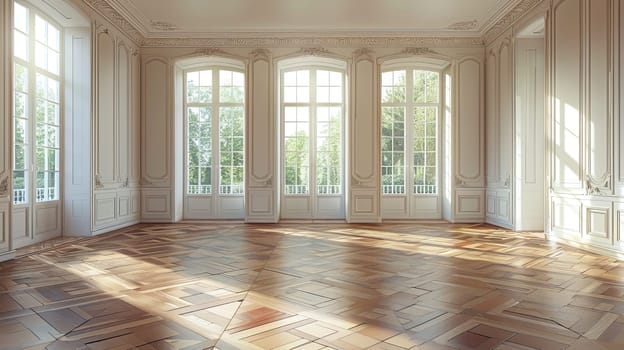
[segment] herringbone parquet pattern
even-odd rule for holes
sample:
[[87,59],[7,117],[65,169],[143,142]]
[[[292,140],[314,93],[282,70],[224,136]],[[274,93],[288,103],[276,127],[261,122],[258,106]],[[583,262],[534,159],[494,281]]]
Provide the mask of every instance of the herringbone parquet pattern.
[[391,349],[624,349],[624,264],[618,261],[545,241],[540,235],[510,232],[486,225],[408,224],[361,225],[334,224],[278,225],[208,224],[174,224],[166,225],[140,225],[95,238],[72,241],[0,265],[0,349],[16,349]]

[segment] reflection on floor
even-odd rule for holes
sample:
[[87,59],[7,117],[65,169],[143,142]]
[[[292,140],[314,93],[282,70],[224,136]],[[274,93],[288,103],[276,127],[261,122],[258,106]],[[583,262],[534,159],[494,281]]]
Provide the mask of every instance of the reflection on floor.
[[140,225],[98,237],[76,241],[0,264],[0,349],[206,349],[293,349],[624,349],[624,266],[623,262],[544,241],[540,235],[511,232],[484,225],[410,224],[356,225],[338,224],[278,225],[209,224],[174,224],[166,225]]

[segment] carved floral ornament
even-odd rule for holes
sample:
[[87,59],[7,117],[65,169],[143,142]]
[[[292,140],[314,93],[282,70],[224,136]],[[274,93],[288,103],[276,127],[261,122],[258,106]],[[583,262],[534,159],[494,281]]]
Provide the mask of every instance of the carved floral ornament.
[[299,52],[303,55],[316,56],[321,56],[329,53],[327,49],[320,47],[311,47],[307,48],[301,48]]
[[225,56],[229,55],[224,51],[219,48],[212,47],[209,47],[205,48],[200,48],[193,52],[195,54],[209,56]]
[[3,197],[8,195],[8,188],[9,186],[8,181],[8,177],[4,177],[0,182],[0,197]]
[[609,190],[611,179],[611,174],[606,173],[599,177],[595,177],[588,173],[586,176],[587,194],[592,195],[601,195],[608,194],[603,192],[605,190]]
[[402,53],[407,54],[418,56],[429,55],[438,55],[439,53],[427,47],[408,47],[403,50]]

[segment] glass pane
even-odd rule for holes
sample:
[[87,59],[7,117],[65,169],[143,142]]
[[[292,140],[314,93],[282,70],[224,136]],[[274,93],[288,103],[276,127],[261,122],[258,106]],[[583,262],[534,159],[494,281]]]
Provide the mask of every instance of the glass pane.
[[15,64],[14,67],[14,84],[15,82],[14,88],[15,90],[23,92],[27,92],[28,88],[28,69],[25,67],[19,64]]
[[28,118],[28,95],[19,92],[15,92],[14,97],[14,117],[19,118]]
[[386,72],[382,73],[382,103],[401,103],[405,102],[406,90],[406,73],[405,69],[400,71],[394,71]]
[[317,132],[316,145],[316,167],[317,194],[324,194],[329,195],[342,193],[342,126],[341,109],[334,107],[319,107],[317,110],[317,119],[316,128]]
[[427,71],[414,71],[413,77],[414,81],[414,88],[413,92],[414,98],[414,102],[419,103],[426,103],[426,83]]
[[35,196],[36,202],[41,202],[54,200],[58,199],[59,192],[58,189],[58,172],[48,171],[38,171],[36,174],[36,183]]
[[35,39],[41,43],[46,43],[47,41],[47,22],[40,17],[40,16],[36,15],[35,18]]
[[56,51],[60,51],[60,31],[51,25],[48,26],[48,31],[47,44],[50,48]]
[[47,69],[47,59],[48,49],[42,44],[38,42],[35,45],[35,62],[37,66],[38,67],[42,69]]
[[29,10],[18,3],[14,2],[14,24],[15,28],[25,33],[29,33]]
[[26,165],[26,159],[25,148],[23,145],[19,144],[15,144],[14,147],[13,159],[14,169],[25,169]]
[[17,144],[24,144],[28,143],[27,125],[27,121],[23,119],[15,119],[14,122],[14,143]]
[[28,202],[28,196],[26,184],[28,183],[28,171],[13,171],[13,200],[14,204],[22,204]]
[[296,109],[297,115],[294,122],[290,122],[294,127],[294,135],[291,131],[289,136],[285,136],[284,144],[285,188],[284,190],[286,194],[309,194],[308,172],[309,164],[309,132],[308,111],[307,107],[300,107]]
[[187,72],[187,103],[212,103],[212,70],[203,70],[205,71]]
[[56,52],[52,50],[48,50],[48,57],[47,68],[51,73],[56,74],[58,75],[60,71],[59,58],[59,53]]
[[427,103],[439,103],[439,73],[435,72],[428,72],[427,77]]
[[225,103],[243,103],[245,98],[244,93],[244,77],[243,73],[231,71],[221,70],[219,72],[220,90],[220,102]]
[[14,31],[14,55],[19,58],[28,61],[29,59],[29,50],[28,37],[18,31]]
[[205,173],[211,164],[211,159],[212,155],[211,148],[212,133],[211,108],[207,107],[189,107],[187,110],[187,123],[186,127],[187,135],[187,194],[211,194],[210,173]]
[[236,169],[243,166],[244,142],[243,144],[244,126],[244,111],[243,107],[220,107],[219,132],[219,141],[220,147],[219,151],[220,163],[220,186],[219,193],[224,194],[243,194],[243,182]]
[[405,161],[404,157],[405,135],[405,109],[402,107],[382,107],[382,192],[385,194],[401,194],[405,193],[404,172]]

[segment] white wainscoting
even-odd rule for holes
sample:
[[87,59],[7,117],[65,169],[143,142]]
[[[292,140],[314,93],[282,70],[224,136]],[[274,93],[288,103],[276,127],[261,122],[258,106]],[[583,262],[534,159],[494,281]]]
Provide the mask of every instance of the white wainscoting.
[[171,191],[168,189],[143,189],[141,193],[141,222],[171,222]]
[[455,195],[455,209],[454,216],[457,222],[483,222],[485,215],[485,190],[479,190],[457,189]]

